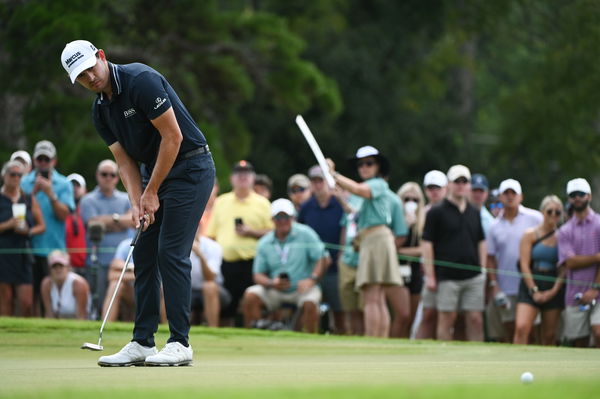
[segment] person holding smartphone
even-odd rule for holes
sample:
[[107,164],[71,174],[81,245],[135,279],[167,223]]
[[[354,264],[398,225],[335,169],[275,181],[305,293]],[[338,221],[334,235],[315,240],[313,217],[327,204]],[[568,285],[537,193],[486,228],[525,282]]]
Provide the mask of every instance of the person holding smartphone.
[[33,160],[33,170],[22,178],[21,187],[26,194],[34,196],[40,207],[46,227],[45,232],[31,237],[31,244],[34,251],[34,261],[32,271],[33,281],[34,303],[33,311],[35,316],[43,315],[40,293],[41,282],[48,274],[47,257],[52,249],[66,248],[66,240],[65,221],[70,213],[75,210],[75,205],[72,185],[65,176],[58,172],[55,168],[57,161],[57,152],[53,143],[47,140],[43,140],[35,144]]

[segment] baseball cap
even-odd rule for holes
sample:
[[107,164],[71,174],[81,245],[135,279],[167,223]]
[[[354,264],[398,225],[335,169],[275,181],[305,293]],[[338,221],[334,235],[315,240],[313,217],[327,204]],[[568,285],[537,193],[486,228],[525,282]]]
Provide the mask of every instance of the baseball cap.
[[586,193],[587,194],[591,194],[591,188],[589,184],[586,179],[580,178],[570,180],[567,184],[567,195],[577,191]]
[[47,140],[43,140],[36,143],[34,150],[34,159],[38,157],[43,155],[48,157],[53,160],[56,156],[56,149],[52,142],[51,142]]
[[86,188],[86,182],[85,178],[81,175],[77,173],[73,173],[67,176],[67,179],[69,182],[73,182],[74,181],[78,183],[80,187],[85,188]]
[[448,182],[446,175],[442,172],[438,170],[432,170],[427,173],[424,177],[423,185],[424,187],[431,186],[445,187]]
[[388,176],[390,171],[390,165],[388,159],[380,153],[380,151],[372,146],[368,145],[359,148],[356,153],[354,157],[349,160],[356,166],[358,160],[364,158],[368,157],[372,157],[376,158],[379,164],[379,171],[382,176]]
[[233,165],[232,170],[234,173],[239,172],[254,172],[254,170],[253,165],[249,162],[245,160],[240,160]]
[[91,42],[84,40],[76,40],[67,44],[63,50],[61,56],[62,65],[68,74],[72,83],[74,84],[77,77],[83,71],[96,65],[97,60],[96,58],[96,54],[98,50]]
[[28,152],[23,150],[18,150],[11,155],[10,160],[11,161],[18,160],[16,159],[21,159],[26,162],[27,166],[31,166],[32,162],[31,158]]
[[320,166],[319,165],[315,165],[309,169],[308,174],[309,179],[316,178],[320,178],[324,179],[324,174]]
[[69,257],[65,252],[58,250],[53,250],[48,256],[48,264],[50,267],[56,264],[69,265]]
[[287,199],[281,198],[274,201],[271,205],[271,216],[275,216],[280,213],[284,213],[290,216],[295,216],[295,209],[293,203]]
[[518,195],[522,194],[522,189],[520,184],[517,180],[511,179],[507,179],[503,181],[502,181],[499,187],[499,193],[502,194],[507,190],[511,189],[512,190]]
[[487,178],[482,174],[473,174],[471,180],[471,185],[472,189],[479,189],[486,190],[486,192],[489,188],[489,184]]
[[471,180],[471,175],[469,170],[466,166],[458,164],[459,165],[453,165],[448,171],[447,175],[448,181],[452,182],[456,180],[461,177],[463,177],[467,179],[467,180]]
[[310,185],[310,181],[309,179],[306,175],[302,174],[294,174],[288,179],[287,183],[287,187],[290,188],[297,186],[305,188],[308,188]]

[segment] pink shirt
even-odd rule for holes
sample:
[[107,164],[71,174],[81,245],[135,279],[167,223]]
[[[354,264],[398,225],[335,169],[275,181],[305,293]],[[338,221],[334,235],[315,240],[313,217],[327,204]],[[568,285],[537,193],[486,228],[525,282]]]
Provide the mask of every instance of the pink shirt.
[[[600,252],[600,216],[591,209],[584,220],[578,220],[575,216],[570,219],[559,229],[558,236],[559,264],[560,266],[569,258],[578,255],[592,255]],[[595,280],[598,264],[592,264],[590,266],[573,270],[567,270],[566,278],[567,278],[565,302],[567,306],[576,306],[574,296],[578,293],[586,291]]]

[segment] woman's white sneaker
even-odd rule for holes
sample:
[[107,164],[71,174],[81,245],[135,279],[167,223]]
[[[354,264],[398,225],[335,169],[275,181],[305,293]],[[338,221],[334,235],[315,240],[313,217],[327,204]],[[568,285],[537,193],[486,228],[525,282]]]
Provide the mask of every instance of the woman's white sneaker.
[[187,347],[178,342],[171,342],[166,344],[164,348],[157,354],[149,356],[145,359],[145,366],[187,366],[192,364],[193,352],[191,345]]
[[157,352],[156,346],[151,348],[145,347],[134,341],[132,341],[125,345],[117,354],[99,357],[98,364],[103,367],[120,366],[143,366],[145,363],[145,359],[149,356],[155,355]]

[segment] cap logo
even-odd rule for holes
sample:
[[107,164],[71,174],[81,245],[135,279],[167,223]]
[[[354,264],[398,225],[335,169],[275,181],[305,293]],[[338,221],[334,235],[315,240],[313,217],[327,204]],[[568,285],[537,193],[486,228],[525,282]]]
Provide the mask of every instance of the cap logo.
[[67,59],[65,60],[65,64],[70,68],[76,61],[82,58],[83,58],[83,53],[82,55],[79,51],[77,52]]

